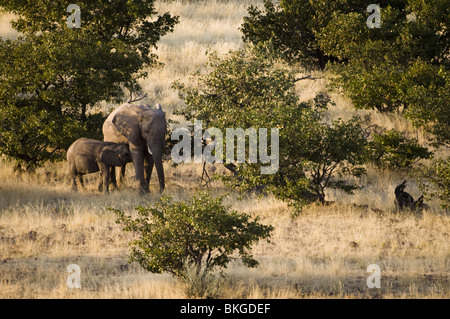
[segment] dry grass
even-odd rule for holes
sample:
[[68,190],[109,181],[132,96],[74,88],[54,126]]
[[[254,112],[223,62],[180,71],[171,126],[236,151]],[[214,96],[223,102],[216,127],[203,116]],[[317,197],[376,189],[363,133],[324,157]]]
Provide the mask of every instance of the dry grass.
[[17,39],[17,32],[11,27],[10,22],[11,20],[15,18],[15,15],[5,12],[1,12],[0,10],[0,37],[5,38]]
[[[449,298],[450,218],[438,211],[427,211],[420,215],[411,213],[394,214],[389,205],[379,206],[384,211],[375,211],[370,208],[345,204],[345,200],[328,207],[309,207],[298,218],[292,218],[288,206],[270,196],[259,199],[252,195],[240,200],[233,197],[227,200],[236,210],[260,217],[261,222],[275,227],[270,243],[263,241],[254,247],[254,254],[260,265],[255,269],[248,269],[239,262],[234,262],[226,269],[227,279],[222,285],[219,296],[225,298]],[[133,214],[136,206],[155,201],[159,196],[139,197],[133,189],[113,193],[106,196],[95,192],[95,178],[88,182],[88,189],[76,194],[71,193],[62,163],[50,165],[38,171],[34,177],[26,176],[20,181],[11,176],[12,167],[6,164],[0,171],[1,182],[0,223],[0,298],[186,298],[182,285],[170,276],[150,274],[135,264],[127,264],[128,242],[133,236],[123,232],[115,222],[115,215],[105,208],[111,206]],[[200,171],[197,166],[172,168],[166,165],[168,178],[167,193],[180,200],[189,197],[200,183]],[[70,289],[66,287],[67,267],[71,264],[78,264],[81,268],[82,289]],[[371,264],[378,264],[382,269],[381,289],[368,289],[366,267]],[[219,183],[212,190],[221,193]],[[47,170],[54,172],[49,182]],[[186,186],[179,190],[179,184]]]
[[[407,176],[406,172],[378,171],[369,167],[368,175],[357,181],[366,187],[352,196],[337,192],[328,192],[328,199],[337,202],[332,206],[307,208],[298,218],[292,218],[290,208],[270,196],[259,199],[249,195],[242,200],[232,197],[228,202],[238,211],[260,216],[261,222],[275,227],[270,243],[261,242],[254,247],[254,256],[261,263],[257,269],[249,269],[234,261],[226,270],[227,278],[220,290],[221,298],[450,298],[450,217],[438,209],[437,203],[430,203],[432,209],[419,215],[411,213],[393,214],[393,188]],[[71,192],[65,163],[45,165],[32,175],[17,176],[13,173],[12,164],[4,161],[0,167],[0,298],[186,298],[183,286],[170,276],[151,274],[126,261],[131,234],[124,233],[115,222],[115,216],[105,208],[110,206],[134,214],[134,207],[157,200],[155,175],[152,181],[152,195],[140,198],[136,193],[132,170],[129,166],[127,185],[131,188],[105,196],[96,192],[96,174],[87,179],[87,189],[75,194]],[[207,59],[205,51],[209,49],[225,54],[242,46],[241,36],[238,30],[249,4],[263,1],[197,1],[159,1],[156,8],[161,12],[168,11],[181,17],[174,33],[163,38],[156,51],[165,67],[150,71],[149,78],[141,83],[148,94],[147,103],[160,102],[169,112],[184,105],[170,86],[174,80],[188,81],[191,73],[202,69]],[[178,199],[186,199],[200,186],[201,164],[173,166],[166,162],[167,193]],[[329,111],[331,117],[348,118],[354,114],[371,114],[373,122],[388,128],[397,128],[424,141],[423,133],[414,129],[401,115],[386,116],[367,111],[355,111],[349,100],[334,93],[332,97],[337,105]],[[326,88],[326,79],[297,81],[297,93],[302,100],[307,100]],[[366,287],[367,267],[370,263],[381,266],[381,289],[370,289]],[[68,289],[66,267],[77,263],[81,268],[82,289]],[[9,17],[0,16],[0,36],[15,35],[5,22]],[[407,189],[415,199],[421,194],[412,183]],[[216,181],[211,189],[216,193],[223,193],[222,185]],[[216,166],[216,172],[223,173],[223,168]]]

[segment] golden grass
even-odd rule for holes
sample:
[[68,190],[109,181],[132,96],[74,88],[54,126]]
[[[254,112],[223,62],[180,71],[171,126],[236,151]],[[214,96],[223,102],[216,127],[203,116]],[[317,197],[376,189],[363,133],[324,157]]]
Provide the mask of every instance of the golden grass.
[[10,25],[10,21],[15,18],[15,15],[5,12],[1,12],[0,10],[0,37],[7,39],[7,38],[16,39],[18,34]]
[[[326,199],[337,202],[331,206],[306,208],[298,218],[292,218],[290,208],[270,195],[259,199],[250,195],[239,201],[235,194],[226,201],[236,210],[260,217],[262,223],[273,225],[274,231],[270,242],[262,241],[253,248],[254,256],[261,264],[255,269],[248,269],[239,262],[232,262],[226,270],[227,278],[220,289],[221,298],[450,298],[450,217],[439,209],[437,203],[429,203],[432,209],[421,214],[393,213],[394,187],[408,176],[406,172],[379,171],[369,167],[367,175],[356,181],[365,187],[351,196],[335,191],[328,192]],[[96,191],[97,175],[87,176],[86,189],[72,194],[65,163],[47,164],[33,175],[15,176],[11,163],[4,161],[0,165],[0,298],[186,298],[183,286],[169,275],[150,274],[135,264],[127,264],[128,243],[133,234],[124,233],[115,222],[115,216],[105,208],[110,206],[134,215],[136,206],[157,200],[156,174],[152,177],[151,194],[147,197],[138,196],[130,164],[126,183],[130,188],[106,196]],[[206,50],[216,50],[220,55],[243,46],[238,28],[249,4],[263,1],[201,1],[196,3],[178,0],[157,2],[157,9],[160,13],[168,11],[180,17],[180,23],[173,34],[165,36],[158,45],[157,53],[165,67],[152,70],[142,84],[148,96],[145,102],[152,104],[160,102],[168,113],[184,105],[170,86],[174,80],[189,81],[190,73],[202,70],[207,59]],[[425,141],[424,134],[415,129],[400,115],[384,115],[370,111],[355,111],[348,98],[332,93],[336,106],[329,110],[330,117],[347,119],[355,114],[371,114],[373,122],[387,128],[396,128]],[[199,187],[202,164],[172,166],[165,162],[167,185],[166,192],[177,200],[186,199]],[[326,89],[327,79],[297,81],[296,90],[301,100],[310,100],[317,93]],[[381,267],[381,289],[367,289],[367,266],[375,263]],[[68,289],[66,267],[77,263],[81,269],[81,289]],[[15,35],[5,22],[10,16],[0,15],[0,36]],[[415,199],[421,194],[412,182],[406,189]],[[218,181],[212,184],[213,194],[223,193],[223,187]],[[225,173],[223,167],[215,166],[216,172]]]
[[[253,252],[260,265],[255,269],[248,269],[240,261],[232,262],[226,270],[227,278],[220,290],[221,298],[449,298],[450,217],[436,210],[426,211],[420,215],[411,213],[395,214],[387,206],[380,206],[384,211],[374,211],[369,207],[349,205],[342,201],[327,207],[311,206],[296,218],[292,218],[288,206],[269,195],[259,199],[252,194],[239,201],[234,195],[226,201],[236,210],[260,217],[262,223],[275,226],[270,242],[262,241],[254,247]],[[128,244],[133,234],[124,233],[115,222],[115,216],[105,208],[111,206],[133,214],[136,206],[157,200],[158,196],[140,197],[131,189],[105,195],[95,192],[95,178],[87,182],[87,189],[75,194],[70,191],[62,163],[50,165],[36,173],[34,177],[25,177],[20,181],[11,176],[12,166],[4,165],[0,171],[0,193],[2,200],[0,204],[0,298],[185,298],[183,286],[170,276],[147,273],[136,264],[127,264]],[[197,166],[172,168],[166,165],[168,178],[167,193],[180,200],[189,197],[200,183],[201,170]],[[69,264],[78,264],[81,268],[82,289],[70,289],[66,287],[67,269]],[[371,264],[378,264],[382,269],[381,289],[368,289],[366,267]],[[43,183],[48,177],[44,170],[53,170],[54,182]],[[221,192],[220,184],[216,184],[212,192]],[[186,185],[181,192],[178,184]],[[156,184],[156,176],[152,183]]]

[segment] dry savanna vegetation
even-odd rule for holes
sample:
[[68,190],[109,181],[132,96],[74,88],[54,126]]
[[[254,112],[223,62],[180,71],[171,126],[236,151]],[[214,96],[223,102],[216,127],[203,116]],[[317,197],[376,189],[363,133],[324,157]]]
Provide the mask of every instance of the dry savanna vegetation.
[[[261,197],[251,194],[240,197],[233,192],[225,201],[237,211],[260,217],[260,222],[274,227],[270,241],[261,241],[253,247],[253,253],[260,266],[248,269],[239,261],[232,262],[224,271],[226,278],[218,284],[217,297],[224,298],[450,298],[450,216],[434,201],[427,202],[430,208],[420,212],[394,212],[394,188],[405,179],[409,179],[407,171],[380,170],[367,165],[367,174],[357,179],[362,188],[351,195],[338,191],[329,191],[326,199],[331,203],[325,206],[309,205],[297,216],[293,216],[291,207],[269,194]],[[98,173],[85,176],[86,188],[76,193],[71,191],[66,162],[48,163],[31,174],[15,173],[12,162],[2,157],[0,169],[0,298],[188,298],[184,284],[167,274],[151,274],[135,263],[128,264],[129,243],[134,234],[123,232],[121,225],[116,224],[116,216],[106,207],[112,207],[133,215],[137,214],[134,207],[158,200],[156,173],[152,178],[149,196],[139,196],[131,165],[127,167],[126,188],[107,195],[97,192]],[[183,102],[171,87],[173,80],[188,83],[192,73],[203,69],[208,60],[207,51],[215,51],[222,56],[243,46],[239,28],[250,4],[261,4],[261,1],[157,1],[157,12],[169,12],[181,18],[173,33],[162,37],[156,52],[164,66],[149,70],[148,78],[141,80],[149,104],[161,103],[170,118],[180,120],[172,111],[183,107]],[[371,114],[372,123],[390,129],[395,128],[418,140],[422,145],[427,143],[426,133],[414,127],[399,114],[386,114],[365,110],[356,111],[349,98],[333,92],[330,97],[336,104],[328,110],[329,117],[347,119],[356,114]],[[166,192],[178,200],[188,199],[198,188],[204,188],[201,164],[184,164],[175,166],[165,162]],[[301,100],[307,101],[326,88],[327,80],[321,72],[314,72],[315,80],[303,80],[296,83],[296,92]],[[65,281],[70,274],[65,270],[73,263],[81,267],[81,289],[69,289]],[[381,288],[369,288],[367,267],[372,264],[379,264],[381,272]],[[15,36],[8,23],[12,16],[0,14],[0,36]],[[227,170],[221,165],[206,164],[209,174],[227,174]],[[412,179],[405,189],[416,199],[422,194]],[[221,182],[213,181],[210,186],[213,194],[223,194],[226,190]],[[112,105],[104,104],[106,113]]]

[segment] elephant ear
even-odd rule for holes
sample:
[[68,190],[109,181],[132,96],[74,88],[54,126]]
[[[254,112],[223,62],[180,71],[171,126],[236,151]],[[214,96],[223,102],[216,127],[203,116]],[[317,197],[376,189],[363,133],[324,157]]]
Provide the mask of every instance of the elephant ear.
[[133,143],[137,143],[140,139],[140,127],[141,115],[133,109],[133,105],[130,105],[124,108],[113,117],[112,122],[120,134],[126,137],[129,142]]
[[115,151],[110,148],[111,147],[105,146],[107,147],[104,147],[100,155],[100,160],[101,162],[111,166],[122,166],[123,164],[118,155]]

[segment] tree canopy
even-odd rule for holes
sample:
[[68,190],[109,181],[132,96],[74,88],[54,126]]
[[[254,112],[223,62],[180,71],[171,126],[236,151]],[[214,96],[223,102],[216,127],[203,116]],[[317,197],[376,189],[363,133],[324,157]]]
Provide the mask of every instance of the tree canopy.
[[[359,186],[340,178],[344,175],[359,176],[365,172],[360,165],[364,162],[363,154],[366,143],[362,130],[361,121],[356,118],[346,122],[339,119],[327,124],[323,112],[332,102],[326,94],[318,94],[312,101],[300,102],[294,88],[296,80],[295,72],[284,63],[271,56],[264,47],[257,46],[230,53],[227,57],[222,59],[213,53],[209,64],[210,72],[203,74],[197,74],[191,85],[175,84],[187,106],[181,113],[189,120],[196,119],[204,121],[208,127],[215,127],[224,132],[229,128],[254,129],[255,133],[262,129],[279,129],[279,168],[272,174],[261,174],[261,167],[265,165],[260,157],[257,163],[246,160],[245,163],[239,163],[234,171],[235,175],[225,179],[229,184],[242,190],[259,189],[270,190],[278,197],[289,202],[299,209],[303,204],[315,201],[325,202],[325,188],[338,188],[350,193]],[[246,154],[250,157],[251,150],[246,142]],[[274,151],[273,145],[268,145],[268,154]],[[227,148],[229,142],[228,139],[224,143]]]
[[279,55],[290,63],[297,62],[308,68],[328,68],[337,76],[333,78],[333,87],[341,90],[351,98],[356,108],[376,109],[381,112],[403,112],[416,126],[420,126],[434,134],[436,143],[449,143],[450,119],[450,89],[449,85],[450,49],[449,31],[450,15],[447,1],[441,0],[424,1],[416,0],[378,1],[381,11],[381,28],[369,28],[366,23],[369,14],[367,10],[368,2],[359,0],[317,1],[295,0],[293,1],[281,1],[279,5],[275,5],[270,1],[265,1],[264,10],[251,6],[241,28],[244,40],[255,44],[269,42],[279,50]]
[[27,1],[8,1],[0,0],[0,9],[14,13],[18,16],[11,24],[20,34],[17,40],[3,39],[0,43],[0,116],[2,120],[0,127],[0,152],[31,168],[38,166],[44,161],[61,159],[69,145],[77,138],[83,136],[97,138],[101,137],[101,124],[104,116],[94,108],[100,101],[122,102],[126,94],[141,92],[138,80],[146,77],[148,68],[157,65],[157,57],[152,52],[161,36],[171,31],[178,20],[168,13],[158,16],[152,1],[77,1],[81,11],[81,28],[69,28],[67,24],[68,15],[66,4],[47,0],[34,1],[32,5]]

